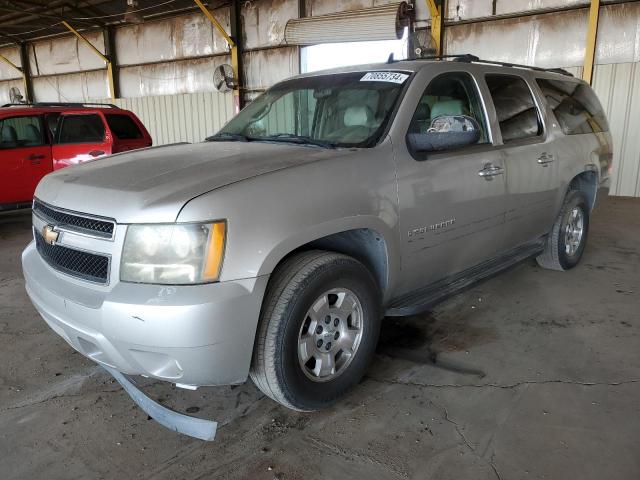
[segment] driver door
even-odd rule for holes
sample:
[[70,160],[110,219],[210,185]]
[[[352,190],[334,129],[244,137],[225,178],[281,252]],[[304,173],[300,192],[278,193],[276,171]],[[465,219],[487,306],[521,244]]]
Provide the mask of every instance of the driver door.
[[436,117],[465,115],[474,118],[481,127],[481,136],[477,143],[460,148],[430,152],[412,152],[409,146],[398,157],[398,176],[403,275],[399,288],[400,295],[464,271],[496,255],[501,250],[505,213],[505,197],[506,193],[503,154],[492,147],[486,116],[475,81],[470,74],[463,72],[443,73],[431,81],[418,102],[408,133],[425,133]]

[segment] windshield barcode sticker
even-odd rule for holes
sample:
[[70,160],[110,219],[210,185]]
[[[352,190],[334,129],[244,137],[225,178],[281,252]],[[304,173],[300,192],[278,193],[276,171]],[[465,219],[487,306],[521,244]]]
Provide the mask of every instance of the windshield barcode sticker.
[[381,72],[368,72],[362,77],[360,81],[371,81],[388,82],[400,84],[404,83],[409,76],[408,74],[399,73],[395,72]]

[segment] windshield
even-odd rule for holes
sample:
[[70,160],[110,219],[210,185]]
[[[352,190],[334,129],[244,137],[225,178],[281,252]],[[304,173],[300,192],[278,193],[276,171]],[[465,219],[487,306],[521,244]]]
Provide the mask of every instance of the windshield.
[[375,145],[386,128],[401,91],[410,74],[395,72],[359,72],[341,74],[323,75],[296,79],[280,83],[267,91],[245,108],[215,135],[207,140],[258,141],[273,141],[311,144],[326,147],[370,147]]

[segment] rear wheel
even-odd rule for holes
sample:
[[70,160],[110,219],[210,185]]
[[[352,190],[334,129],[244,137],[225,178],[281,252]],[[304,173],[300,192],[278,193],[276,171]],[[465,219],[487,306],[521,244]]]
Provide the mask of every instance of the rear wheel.
[[255,384],[272,399],[290,408],[303,411],[317,410],[333,403],[359,382],[374,352],[379,333],[381,319],[378,287],[369,271],[358,261],[345,255],[321,251],[312,251],[297,254],[288,259],[274,272],[267,290],[257,334],[250,375]]
[[544,252],[537,259],[538,264],[545,268],[556,270],[569,270],[578,264],[585,249],[589,226],[589,208],[586,196],[580,191],[568,191],[562,208],[548,237]]

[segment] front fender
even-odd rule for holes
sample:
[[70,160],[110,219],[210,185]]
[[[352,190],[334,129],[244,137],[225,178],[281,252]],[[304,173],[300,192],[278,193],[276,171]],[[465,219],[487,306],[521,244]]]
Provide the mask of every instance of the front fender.
[[386,243],[388,268],[387,290],[394,287],[399,267],[398,214],[395,166],[390,142],[386,142],[373,149],[355,149],[343,155],[266,174],[223,187],[196,198],[186,204],[178,216],[178,222],[186,222],[227,219],[227,243],[220,281],[268,275],[286,255],[303,245],[333,234],[356,229],[369,229],[378,233]]
[[305,229],[285,238],[273,247],[265,257],[260,267],[258,275],[270,274],[282,259],[296,249],[313,242],[337,234],[360,229],[366,229],[375,232],[381,239],[385,245],[386,261],[386,276],[384,287],[385,297],[393,290],[399,274],[400,258],[397,233],[378,217],[361,215],[332,220]]

